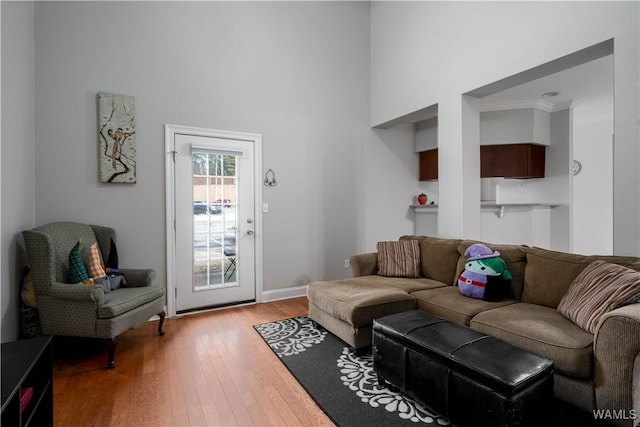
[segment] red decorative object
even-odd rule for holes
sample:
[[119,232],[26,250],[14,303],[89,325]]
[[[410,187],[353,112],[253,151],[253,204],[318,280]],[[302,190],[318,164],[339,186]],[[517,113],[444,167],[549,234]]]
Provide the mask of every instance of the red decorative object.
[[32,399],[33,398],[33,394],[34,392],[33,387],[23,387],[25,388],[21,388],[20,399],[20,412],[23,413]]
[[425,205],[427,201],[427,197],[424,193],[420,193],[422,194],[418,195],[417,200],[420,205]]

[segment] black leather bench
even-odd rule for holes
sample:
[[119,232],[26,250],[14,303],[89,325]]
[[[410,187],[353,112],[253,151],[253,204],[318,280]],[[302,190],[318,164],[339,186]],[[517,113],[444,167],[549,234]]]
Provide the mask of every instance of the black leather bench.
[[505,426],[540,425],[540,417],[549,412],[553,397],[553,362],[509,343],[466,327],[417,310],[377,318],[373,324],[373,357],[374,369],[381,384],[387,382],[401,390],[410,397],[427,406],[446,417],[456,426]]

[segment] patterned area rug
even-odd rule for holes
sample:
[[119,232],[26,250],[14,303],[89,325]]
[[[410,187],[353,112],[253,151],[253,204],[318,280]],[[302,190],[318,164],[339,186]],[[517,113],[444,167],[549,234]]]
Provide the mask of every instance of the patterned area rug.
[[374,425],[397,426],[415,426],[420,425],[447,426],[449,421],[400,393],[378,385],[371,354],[357,355],[339,339],[322,329],[317,329],[307,317],[298,317],[254,326],[256,330],[330,418],[339,426],[369,426]]
[[[435,427],[451,425],[447,420],[422,405],[399,392],[378,385],[371,354],[357,355],[341,340],[321,328],[315,328],[307,317],[298,317],[254,326],[255,329],[326,414],[339,426],[418,426],[427,425]],[[586,427],[603,426],[604,424],[594,422],[593,417],[556,400],[553,407],[543,409],[549,418],[548,427]]]

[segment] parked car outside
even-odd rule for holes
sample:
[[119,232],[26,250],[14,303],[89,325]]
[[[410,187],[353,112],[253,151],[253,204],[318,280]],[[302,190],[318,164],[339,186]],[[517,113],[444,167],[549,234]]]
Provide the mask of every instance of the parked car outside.
[[207,213],[207,206],[205,202],[197,201],[193,203],[194,214],[197,215],[203,214]]
[[[206,202],[202,201],[195,201],[194,204],[194,215],[198,215],[205,214],[208,212],[212,214],[219,214],[223,211],[220,205],[217,205],[211,204],[208,206]],[[207,212],[207,207],[208,207],[208,211]]]
[[224,204],[224,207],[231,207],[232,203],[231,199],[218,199],[212,203],[220,205]]
[[222,208],[220,204],[212,203],[209,205],[210,211],[210,213],[214,214],[218,214],[222,213]]

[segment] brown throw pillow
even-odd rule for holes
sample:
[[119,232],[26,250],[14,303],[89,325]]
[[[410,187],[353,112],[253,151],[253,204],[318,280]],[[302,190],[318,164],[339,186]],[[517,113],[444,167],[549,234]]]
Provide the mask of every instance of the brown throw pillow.
[[640,273],[629,268],[599,260],[589,264],[575,279],[568,290],[559,303],[557,311],[583,329],[593,334],[601,318],[610,311],[622,306],[635,302],[640,298]]
[[378,256],[378,275],[390,277],[419,277],[420,269],[420,255],[419,242],[416,240],[402,240],[404,241],[382,242],[378,242],[377,246]]

